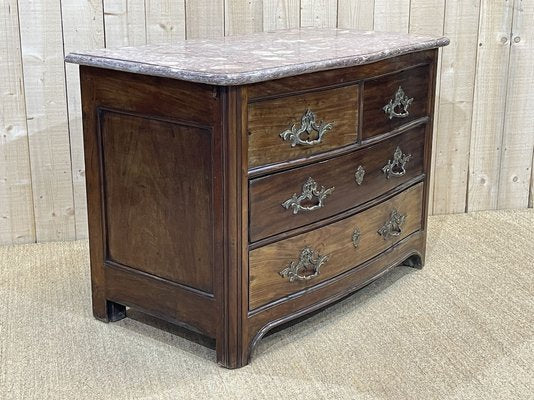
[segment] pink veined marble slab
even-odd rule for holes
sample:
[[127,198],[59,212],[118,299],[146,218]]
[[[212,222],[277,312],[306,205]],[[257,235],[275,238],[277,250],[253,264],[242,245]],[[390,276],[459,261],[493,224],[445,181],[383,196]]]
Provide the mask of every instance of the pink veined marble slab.
[[363,31],[329,28],[303,28],[203,40],[197,39],[184,41],[170,45],[151,45],[73,52],[66,57],[67,62],[90,66],[216,85],[238,85],[258,82],[324,70],[361,65],[404,54],[444,46],[450,42],[447,38],[384,32]]

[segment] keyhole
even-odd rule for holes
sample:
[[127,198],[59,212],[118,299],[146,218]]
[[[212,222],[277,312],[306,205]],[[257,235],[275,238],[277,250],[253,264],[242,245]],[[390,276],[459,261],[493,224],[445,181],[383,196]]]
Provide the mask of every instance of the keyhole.
[[402,174],[404,171],[404,169],[400,163],[396,163],[392,168],[392,172],[396,174]]

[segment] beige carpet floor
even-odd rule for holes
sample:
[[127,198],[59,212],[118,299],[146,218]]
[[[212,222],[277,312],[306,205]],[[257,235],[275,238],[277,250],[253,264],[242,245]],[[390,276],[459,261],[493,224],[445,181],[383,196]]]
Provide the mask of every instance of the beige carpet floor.
[[226,370],[216,365],[212,341],[132,311],[132,317],[110,325],[94,320],[91,314],[87,241],[0,247],[0,399],[389,399],[534,399],[534,211],[517,211],[482,212],[468,215],[432,217],[430,223],[427,264],[422,271],[400,267],[357,293],[307,319],[268,336],[260,343],[250,365],[239,370]]

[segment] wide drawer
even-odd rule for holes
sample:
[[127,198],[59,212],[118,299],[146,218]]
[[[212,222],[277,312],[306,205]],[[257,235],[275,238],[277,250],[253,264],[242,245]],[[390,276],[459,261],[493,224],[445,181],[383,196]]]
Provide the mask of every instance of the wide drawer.
[[385,202],[350,217],[315,230],[253,250],[249,251],[249,306],[251,310],[316,284],[348,270],[377,255],[412,233],[420,229],[422,218],[423,183],[419,183]]
[[250,103],[248,107],[248,148],[249,168],[297,159],[352,144],[357,142],[359,90],[358,84],[338,88],[282,97]]
[[429,114],[429,92],[431,77],[431,69],[429,65],[425,65],[366,81],[365,80],[363,94],[362,141],[376,135],[388,132],[406,123]]
[[251,242],[317,221],[354,207],[378,196],[422,174],[424,170],[424,158],[425,124],[378,144],[351,153],[318,163],[251,180],[249,188],[250,229],[249,233]]

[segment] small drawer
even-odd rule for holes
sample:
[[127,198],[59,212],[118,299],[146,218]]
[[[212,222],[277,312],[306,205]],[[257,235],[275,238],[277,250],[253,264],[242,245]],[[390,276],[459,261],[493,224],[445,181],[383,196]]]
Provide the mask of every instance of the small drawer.
[[406,182],[423,174],[425,131],[426,125],[421,125],[407,132],[366,148],[318,163],[251,180],[249,185],[250,241],[252,242],[317,221],[354,207],[372,199]]
[[350,217],[315,230],[250,251],[249,256],[249,306],[251,310],[278,299],[297,292],[340,274],[374,257],[421,228],[422,214],[423,183],[419,183],[387,201]]
[[362,141],[371,137],[388,132],[406,123],[429,114],[429,92],[431,73],[430,65],[426,65],[370,80],[364,82],[363,103]]
[[249,168],[303,158],[315,154],[352,144],[357,142],[359,89],[357,84],[344,87],[301,94],[254,102],[248,105],[248,148]]

